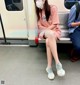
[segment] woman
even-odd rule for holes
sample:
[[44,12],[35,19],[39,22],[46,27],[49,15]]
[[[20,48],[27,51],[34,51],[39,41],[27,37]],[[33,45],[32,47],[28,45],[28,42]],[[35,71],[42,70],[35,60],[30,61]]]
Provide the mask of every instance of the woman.
[[59,19],[57,14],[57,10],[56,6],[52,5],[54,6],[51,6],[49,5],[47,0],[34,0],[35,4],[36,11],[38,23],[39,33],[39,37],[42,39],[46,38],[44,39],[46,39],[46,43],[47,55],[47,60],[48,64],[46,70],[48,74],[48,78],[50,79],[54,79],[55,76],[52,70],[52,55],[54,57],[56,65],[57,72],[58,76],[64,76],[65,75],[65,71],[62,67],[62,65],[59,60],[57,50],[57,46],[56,41],[60,38],[61,32],[59,26]]

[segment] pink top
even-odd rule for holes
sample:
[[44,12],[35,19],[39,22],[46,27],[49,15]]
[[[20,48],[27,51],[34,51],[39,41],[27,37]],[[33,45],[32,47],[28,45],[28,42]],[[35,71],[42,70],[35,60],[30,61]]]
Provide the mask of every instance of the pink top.
[[[54,27],[52,29],[51,30],[55,31],[57,35],[58,39],[60,37],[61,33],[61,31],[59,25],[59,18],[57,13],[58,11],[56,6],[55,5],[51,5],[50,7],[51,11],[51,14],[48,21],[46,19],[45,14],[43,9],[42,13],[42,17],[40,13],[40,21],[39,19],[38,24],[39,32],[40,32],[44,30],[50,26]],[[53,26],[57,26],[55,27]]]

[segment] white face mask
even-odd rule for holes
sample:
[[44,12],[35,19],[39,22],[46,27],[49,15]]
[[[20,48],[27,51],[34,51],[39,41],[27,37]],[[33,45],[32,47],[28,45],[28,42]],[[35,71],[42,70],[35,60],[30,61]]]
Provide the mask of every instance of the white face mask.
[[37,1],[36,2],[36,6],[41,9],[43,9],[43,1],[41,0]]

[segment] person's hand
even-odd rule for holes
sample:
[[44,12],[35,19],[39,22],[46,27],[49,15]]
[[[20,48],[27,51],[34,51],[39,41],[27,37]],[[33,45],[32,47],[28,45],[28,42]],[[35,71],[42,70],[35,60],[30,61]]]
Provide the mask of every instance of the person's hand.
[[40,40],[41,38],[42,40],[45,33],[44,31],[40,33],[39,36]]
[[58,25],[53,25],[53,24],[49,26],[48,25],[47,29],[54,30],[56,30],[57,26]]
[[44,27],[48,27],[49,25],[47,21],[45,21],[41,23]]
[[79,25],[80,27],[80,23],[79,21]]

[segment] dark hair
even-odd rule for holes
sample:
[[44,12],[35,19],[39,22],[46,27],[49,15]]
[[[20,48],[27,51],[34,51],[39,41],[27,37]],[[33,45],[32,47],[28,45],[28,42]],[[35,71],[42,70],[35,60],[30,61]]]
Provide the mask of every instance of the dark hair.
[[[50,14],[50,5],[49,5],[47,0],[45,0],[44,6],[45,14],[47,21],[48,21]],[[35,4],[36,12],[38,20],[40,19],[40,17],[39,13],[43,12],[41,11],[43,10],[37,7],[36,6],[36,0],[34,0]]]

